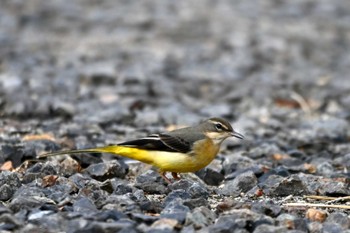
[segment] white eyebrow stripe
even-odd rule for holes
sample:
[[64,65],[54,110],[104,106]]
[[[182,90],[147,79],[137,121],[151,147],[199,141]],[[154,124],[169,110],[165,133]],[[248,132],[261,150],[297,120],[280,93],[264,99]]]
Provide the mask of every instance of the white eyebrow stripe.
[[226,130],[229,130],[229,128],[224,124],[218,121],[208,120],[212,123],[215,124],[219,124],[223,126]]

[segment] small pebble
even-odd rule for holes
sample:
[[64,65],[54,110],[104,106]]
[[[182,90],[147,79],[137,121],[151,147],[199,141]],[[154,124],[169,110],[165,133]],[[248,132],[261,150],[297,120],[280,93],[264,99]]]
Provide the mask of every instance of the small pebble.
[[126,166],[122,164],[115,160],[111,161],[107,162],[109,163],[101,163],[93,164],[86,168],[85,171],[94,178],[98,180],[103,181],[107,179],[116,177],[120,178],[124,178],[127,173],[128,170]]
[[197,230],[207,226],[209,226],[214,223],[216,217],[215,213],[206,207],[205,207],[201,206],[203,207],[198,207],[196,208],[186,216],[186,220],[185,225],[193,225],[193,227]]
[[180,223],[184,223],[187,215],[190,211],[189,207],[186,206],[181,203],[182,202],[181,199],[177,198],[178,199],[175,199],[171,202],[167,204],[161,212],[161,217],[163,218],[167,218],[174,219]]
[[224,185],[222,189],[218,190],[219,193],[228,196],[237,196],[248,191],[254,187],[257,183],[257,179],[255,175],[252,171],[248,171],[239,175],[233,180],[227,181]]
[[216,160],[213,160],[208,166],[204,168],[197,172],[196,173],[205,183],[209,185],[218,186],[224,179],[225,178],[222,171],[224,169],[223,168],[220,161]]
[[93,202],[87,198],[83,197],[79,199],[75,201],[74,200],[73,207],[73,211],[78,212],[84,213],[87,214],[95,212],[97,209]]
[[259,185],[263,190],[264,194],[270,196],[281,196],[296,195],[300,195],[307,194],[307,189],[306,187],[300,178],[296,175],[291,175],[290,177],[284,178],[280,176],[274,175],[272,175],[268,177],[268,179],[264,182],[259,184]]
[[6,201],[10,199],[21,185],[21,182],[16,172],[2,171],[0,174],[0,200],[2,201]]
[[152,170],[148,170],[137,177],[136,180],[135,187],[142,189],[144,192],[152,194],[164,194],[168,192],[168,190],[163,180],[158,173]]
[[346,213],[338,212],[338,211],[329,214],[326,220],[326,222],[338,224],[344,230],[349,229],[350,227],[350,220],[347,214]]

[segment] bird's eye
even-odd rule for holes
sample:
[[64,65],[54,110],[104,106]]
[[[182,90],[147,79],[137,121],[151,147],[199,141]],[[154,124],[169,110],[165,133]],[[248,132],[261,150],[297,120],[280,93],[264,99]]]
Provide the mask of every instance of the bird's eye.
[[216,125],[215,123],[215,128],[218,130],[222,130],[223,128],[222,124],[218,123]]

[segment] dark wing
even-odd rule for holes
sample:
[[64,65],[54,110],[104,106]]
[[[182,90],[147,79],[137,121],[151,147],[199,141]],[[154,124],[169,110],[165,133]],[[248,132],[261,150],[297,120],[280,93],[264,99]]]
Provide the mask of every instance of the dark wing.
[[120,145],[134,147],[142,149],[163,151],[174,152],[188,153],[191,149],[191,143],[179,137],[170,135],[165,133],[161,133],[163,134],[157,134],[151,135],[147,137],[135,140],[124,142],[117,145]]
[[186,153],[192,150],[191,146],[192,147],[191,143],[182,138],[175,135],[171,135],[163,133],[159,135],[160,138],[163,143],[170,148],[171,148],[178,152]]

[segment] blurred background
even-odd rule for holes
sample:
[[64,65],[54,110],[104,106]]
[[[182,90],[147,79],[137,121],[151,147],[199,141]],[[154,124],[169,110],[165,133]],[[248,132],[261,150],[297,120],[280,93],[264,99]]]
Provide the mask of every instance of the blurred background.
[[[300,0],[288,1],[270,0],[178,1],[151,0],[139,1],[89,0],[68,1],[60,0],[2,0],[0,12],[0,113],[2,119],[18,119],[45,130],[52,130],[52,123],[67,122],[66,127],[72,129],[71,122],[89,126],[93,125],[119,133],[116,125],[125,124],[140,127],[178,124],[185,125],[197,123],[201,119],[213,116],[221,116],[236,122],[241,131],[258,133],[257,124],[266,123],[274,127],[280,127],[287,124],[288,120],[304,121],[312,119],[331,118],[342,119],[341,126],[349,120],[350,98],[350,2],[346,0]],[[263,135],[269,135],[265,128]]]
[[[282,204],[295,201],[307,201],[303,195],[319,195],[337,197],[327,203],[342,204],[346,199],[337,198],[350,195],[350,94],[350,0],[176,0],[144,0],[140,1],[120,0],[1,0],[0,15],[0,217],[5,223],[0,225],[0,229],[22,232],[109,232],[113,231],[144,232],[180,232],[193,232],[203,226],[203,232],[229,232],[236,227],[246,232],[342,232],[350,227],[348,210],[331,213],[336,209],[329,208],[321,213],[310,214],[305,208],[288,208]],[[38,155],[52,151],[108,145],[162,131],[193,124],[213,116],[229,119],[236,131],[245,135],[245,140],[226,140],[219,155],[209,166],[195,174],[208,185],[192,177],[165,187],[155,170],[121,160],[105,161],[111,155],[96,156],[82,156],[36,160]]]

